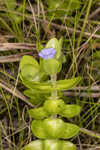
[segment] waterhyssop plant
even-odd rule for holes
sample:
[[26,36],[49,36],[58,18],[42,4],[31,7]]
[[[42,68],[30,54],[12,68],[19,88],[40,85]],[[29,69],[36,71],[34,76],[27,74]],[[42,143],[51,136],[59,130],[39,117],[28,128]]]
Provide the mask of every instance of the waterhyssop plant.
[[31,142],[27,145],[25,146],[25,150],[76,150],[76,146],[72,143],[70,141],[66,141],[65,139],[69,139],[76,135],[79,131],[80,129],[77,125],[71,124],[73,123],[64,122],[62,118],[71,118],[79,114],[81,109],[80,106],[73,104],[65,104],[65,103],[61,97],[61,91],[64,90],[70,89],[76,85],[77,84],[78,84],[81,78],[79,77],[74,78],[65,80],[57,80],[57,73],[61,71],[62,65],[64,59],[64,55],[63,55],[61,50],[62,46],[62,39],[58,40],[56,38],[52,38],[46,45],[44,49],[40,50],[39,51],[40,60],[39,64],[38,61],[31,56],[26,55],[21,59],[20,64],[20,77],[23,83],[28,89],[24,91],[24,94],[29,97],[30,102],[40,107],[28,110],[29,115],[34,119],[32,122],[32,127],[31,125],[32,132],[38,139]]

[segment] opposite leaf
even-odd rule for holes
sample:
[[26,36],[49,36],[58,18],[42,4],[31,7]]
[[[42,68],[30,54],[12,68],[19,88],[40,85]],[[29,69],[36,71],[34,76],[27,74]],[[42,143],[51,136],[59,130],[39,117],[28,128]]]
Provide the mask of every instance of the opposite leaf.
[[76,146],[72,143],[68,141],[62,141],[63,145],[62,143],[62,149],[59,150],[76,150]]
[[43,119],[49,116],[46,111],[45,111],[43,107],[39,107],[41,108],[37,108],[28,110],[29,115],[35,119],[39,120],[37,119]]
[[36,79],[37,75],[38,77],[39,71],[37,68],[30,64],[25,64],[27,65],[24,65],[21,71],[21,75],[25,78],[30,81],[34,80],[35,77]]
[[39,138],[44,139],[48,138],[47,134],[44,130],[43,121],[39,120],[36,120],[32,121],[32,125],[31,129],[32,127],[32,132],[35,136]]
[[40,67],[37,61],[31,56],[26,55],[24,56],[23,56],[20,62],[20,69],[21,71],[20,76],[21,76],[30,81],[39,81],[40,79],[40,75],[39,70],[40,72]]
[[35,136],[42,139],[47,139],[45,138],[54,139],[61,138],[63,135],[64,130],[65,132],[65,124],[63,120],[55,118],[56,119],[48,118],[47,119],[41,120],[34,120],[32,123],[32,131]]
[[44,93],[39,90],[34,90],[36,89],[30,90],[32,89],[28,89],[24,91],[24,94],[31,99],[28,100],[33,104],[35,105],[39,105],[43,103],[48,96],[50,96],[50,95],[44,92]]
[[44,107],[45,110],[51,115],[55,114],[59,114],[60,112],[64,112],[62,111],[64,110],[66,105],[65,104],[63,100],[59,99],[60,100],[46,100],[43,107]]
[[32,81],[26,80],[20,73],[20,77],[24,85],[28,88],[32,90],[37,90],[42,92],[40,93],[44,92],[42,93],[46,92],[45,93],[51,92],[52,88],[51,89],[51,84],[46,82],[47,83],[43,82],[44,83],[40,82]]
[[[41,83],[32,81],[31,82],[26,80],[21,76],[20,76],[22,81],[24,85],[30,89],[34,89],[41,90],[41,92],[43,92],[48,93],[52,91],[52,86],[51,82],[39,82]],[[82,77],[76,77],[76,78],[65,80],[60,80],[56,82],[56,88],[58,91],[63,90],[67,90],[72,88],[78,84],[80,82],[81,78]]]
[[22,70],[23,67],[28,64],[33,65],[33,67],[37,68],[38,69],[39,69],[39,65],[37,61],[31,56],[27,55],[24,55],[21,60],[20,63],[20,69]]
[[29,144],[25,146],[25,150],[76,150],[76,146],[72,143],[68,141],[57,140],[55,139],[49,139],[45,140],[38,140],[30,142]]
[[49,139],[45,140],[43,142],[43,150],[60,150],[58,149],[62,150],[60,149],[62,145],[62,144],[61,140]]
[[65,109],[61,112],[59,114],[64,117],[69,118],[71,118],[77,115],[79,115],[80,111],[81,111],[81,107],[77,105],[73,105],[75,104],[71,105],[65,105]]
[[49,118],[44,120],[43,121],[43,125],[45,132],[48,136],[50,138],[56,139],[61,137],[62,136],[65,129],[65,124],[63,120],[57,118],[51,119],[53,118]]
[[55,139],[46,139],[48,140],[43,140],[43,149],[41,150],[76,150],[76,146],[72,143],[68,141],[64,141]]
[[74,78],[65,80],[61,80],[57,81],[56,85],[57,83],[57,85],[56,89],[59,90],[67,90],[73,88],[75,86],[80,82],[81,78],[82,77],[78,77]]
[[25,146],[25,150],[42,150],[42,140],[35,140],[37,141],[33,141],[29,143],[29,144]]
[[70,123],[65,123],[65,128],[62,136],[60,137],[63,139],[67,139],[71,138],[79,133],[80,129],[78,126]]

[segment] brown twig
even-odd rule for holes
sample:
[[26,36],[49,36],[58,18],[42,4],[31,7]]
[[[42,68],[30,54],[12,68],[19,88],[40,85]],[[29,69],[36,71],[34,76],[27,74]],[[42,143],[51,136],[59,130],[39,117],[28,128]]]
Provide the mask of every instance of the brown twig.
[[[59,29],[66,30],[66,26],[60,25],[53,23],[51,23],[51,26],[57,28],[55,29]],[[70,33],[76,32],[74,33],[79,34],[82,32],[79,30],[75,30],[74,32],[74,29],[69,27],[67,27],[67,29],[69,32]],[[89,37],[93,34],[88,32],[83,32],[83,35]],[[96,38],[100,38],[100,35],[96,34],[95,34],[91,37]],[[49,23],[47,20],[46,23]]]
[[100,86],[94,86],[88,87],[90,86],[86,86],[82,87],[77,87],[70,89],[76,91],[76,90],[81,91],[79,90],[84,91],[94,91],[92,92],[96,91],[100,92]]
[[63,94],[64,92],[64,96],[70,96],[74,97],[77,96],[90,98],[89,97],[95,98],[99,98],[100,96],[100,92],[96,93],[98,92],[94,93],[93,92],[91,93],[87,92],[89,93],[85,92],[81,92],[69,91],[64,91]]
[[70,89],[72,90],[65,91],[63,92],[65,96],[70,96],[74,97],[75,96],[85,97],[89,98],[87,97],[99,98],[100,96],[100,86],[96,86],[98,85],[89,87],[88,86],[82,87],[77,87]]
[[25,43],[0,43],[0,51],[6,51],[10,50],[19,49],[32,50],[36,50],[36,48],[35,44]]

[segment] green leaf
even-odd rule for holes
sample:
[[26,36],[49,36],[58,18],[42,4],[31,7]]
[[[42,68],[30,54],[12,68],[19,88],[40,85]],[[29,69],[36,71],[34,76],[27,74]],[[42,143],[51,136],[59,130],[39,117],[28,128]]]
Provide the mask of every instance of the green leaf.
[[49,138],[51,138],[55,139],[60,138],[63,134],[65,128],[65,124],[63,120],[57,118],[51,119],[53,118],[49,118],[44,120],[43,121],[43,126],[45,131]]
[[25,150],[76,150],[76,146],[72,143],[68,141],[64,141],[56,139],[48,139],[44,140],[36,140],[31,142],[27,145],[25,146]]
[[28,97],[33,98],[35,94],[36,96],[40,95],[39,96],[41,95],[37,92],[37,90],[32,89],[34,90],[28,89],[24,91],[24,94]]
[[36,90],[35,90],[28,89],[24,91],[24,95],[30,98],[29,101],[34,105],[38,105],[43,103],[42,98],[39,96],[42,94],[37,93]]
[[58,40],[58,47],[57,52],[55,56],[56,59],[59,59],[61,56],[61,52],[63,40],[63,38],[60,38],[60,40]]
[[31,56],[27,55],[24,55],[21,60],[20,63],[20,68],[22,71],[22,68],[28,64],[29,66],[29,64],[32,65],[33,65],[33,67],[39,70],[39,65],[37,61]]
[[50,9],[57,9],[59,6],[60,8],[60,6],[62,3],[62,1],[58,0],[53,1],[51,0],[46,0],[47,3]]
[[[38,97],[39,99],[40,95],[42,100],[43,98],[46,99],[43,97],[47,97],[51,95],[47,94],[47,92],[39,90],[40,89],[36,90],[38,89],[28,89],[24,91],[24,94],[29,97],[31,98],[36,97]],[[38,85],[38,84],[37,83],[37,85]]]
[[28,110],[29,115],[35,119],[43,119],[49,116],[46,111],[45,111],[43,107],[39,107],[41,108],[36,108]]
[[31,142],[27,145],[26,145],[24,149],[27,150],[43,150],[42,147],[42,140],[36,140]]
[[45,72],[47,75],[56,74],[59,72],[60,72],[62,64],[61,66],[61,63],[58,63],[60,62],[55,59],[51,59],[45,60],[44,58],[43,63],[43,68]]
[[34,97],[30,98],[29,101],[31,103],[34,105],[42,105],[43,103],[44,102],[40,99],[36,99],[35,95]]
[[59,114],[61,111],[62,113],[66,105],[65,104],[63,100],[59,99],[55,100],[46,100],[43,107],[44,107],[45,111],[49,112],[47,113],[51,115],[55,114]]
[[60,59],[59,58],[61,55],[62,42],[63,40],[61,37],[60,40],[55,39],[57,38],[52,38],[52,39],[47,42],[49,43],[47,43],[45,48],[54,48],[56,50],[56,54],[54,58],[56,59]]
[[43,140],[43,150],[76,150],[76,146],[72,143],[68,141],[64,141],[55,139],[46,139],[48,140]]
[[82,78],[81,77],[78,77],[74,78],[65,80],[61,80],[57,81],[56,85],[56,89],[59,90],[67,90],[72,88],[78,84]]
[[80,129],[78,126],[70,123],[65,123],[65,128],[63,134],[64,135],[61,135],[62,140],[63,139],[67,139],[71,138],[79,133]]
[[49,91],[49,94],[52,90],[52,88],[51,83],[43,82],[27,81],[25,78],[23,78],[20,73],[20,77],[24,85],[28,88],[32,90],[34,89],[37,90],[41,91],[41,94],[43,92],[44,93],[48,93]]
[[81,107],[77,105],[72,104],[74,105],[65,105],[65,109],[61,112],[58,114],[60,115],[67,118],[71,118],[77,115],[79,115],[80,111],[81,111]]
[[61,140],[51,139],[46,139],[48,140],[44,140],[43,143],[43,150],[63,150],[61,149],[62,143],[62,141]]
[[49,40],[45,47],[46,48],[54,48],[57,52],[59,45],[59,43],[57,39],[55,38],[51,38],[53,39]]
[[[24,91],[24,93],[26,96],[31,98],[32,99],[37,99],[35,101],[41,102],[39,101],[44,98],[45,100],[45,95],[42,95],[45,93],[42,93],[42,92],[38,90],[38,91],[34,89],[28,89]],[[41,97],[40,98],[40,96],[41,96]],[[43,99],[43,101],[44,101],[44,100]]]
[[28,64],[24,65],[21,71],[22,76],[27,79],[31,81],[35,79],[33,78],[36,78],[39,73],[39,69],[38,69],[32,65],[31,64]]
[[48,138],[48,137],[44,129],[43,122],[42,120],[35,120],[33,121],[32,122],[32,131],[35,136],[39,138],[44,139]]
[[[42,82],[38,83],[40,82],[30,81],[32,82],[25,80],[20,74],[20,77],[24,85],[30,89],[42,90],[41,91],[41,92],[50,93],[52,90],[52,86],[51,82]],[[56,82],[56,88],[58,91],[63,90],[67,90],[72,88],[78,84],[82,78],[80,77],[76,77],[76,78],[65,80],[60,80]]]
[[40,72],[40,67],[37,61],[31,56],[26,55],[24,56],[23,56],[20,62],[20,64],[21,76],[30,81],[39,81],[40,79],[39,70]]
[[46,99],[48,99],[46,98],[50,96],[50,94],[49,94],[44,91],[32,89],[27,89],[29,90],[25,90],[24,93],[27,97],[30,97],[29,101],[33,104],[35,105],[39,105],[43,103],[45,100]]
[[72,143],[68,141],[62,141],[62,146],[61,150],[76,150],[76,146]]

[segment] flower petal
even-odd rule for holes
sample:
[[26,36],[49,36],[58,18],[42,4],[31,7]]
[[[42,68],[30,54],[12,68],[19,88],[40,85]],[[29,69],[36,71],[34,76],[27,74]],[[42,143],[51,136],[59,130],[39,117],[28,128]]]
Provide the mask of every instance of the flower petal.
[[43,49],[42,51],[40,51],[39,55],[41,58],[48,59],[53,58],[56,53],[56,50],[53,48],[47,48]]

